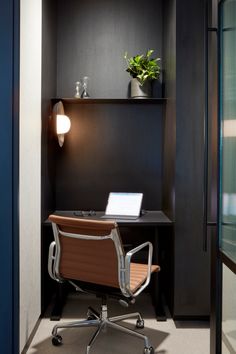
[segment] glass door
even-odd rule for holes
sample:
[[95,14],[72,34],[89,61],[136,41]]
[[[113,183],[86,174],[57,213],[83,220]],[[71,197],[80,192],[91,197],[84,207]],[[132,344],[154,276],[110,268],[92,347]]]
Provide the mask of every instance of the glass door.
[[222,261],[222,273],[223,277],[222,286],[222,353],[227,354],[236,353],[236,0],[225,0],[220,3],[219,14],[220,12],[220,190],[219,221],[220,253]]

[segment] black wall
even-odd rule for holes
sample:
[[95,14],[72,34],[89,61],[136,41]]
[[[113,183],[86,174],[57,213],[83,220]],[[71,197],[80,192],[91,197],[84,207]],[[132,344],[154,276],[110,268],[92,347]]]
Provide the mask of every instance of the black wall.
[[[41,219],[43,223],[51,212],[55,210],[55,192],[56,170],[56,162],[55,158],[56,154],[55,137],[55,133],[50,130],[50,118],[52,111],[51,98],[56,96],[56,84],[57,80],[56,73],[56,65],[57,61],[56,52],[57,33],[56,20],[56,1],[52,0],[43,0],[42,3],[42,121],[41,150],[41,187],[42,191],[41,198]],[[51,290],[54,284],[49,279],[47,267],[47,261],[49,245],[52,239],[42,224],[41,253],[41,304],[42,312],[45,310],[50,300]]]
[[[172,269],[173,282],[172,303],[172,311],[174,318],[190,318],[197,317],[206,318],[210,313],[210,265],[209,242],[204,242],[205,235],[210,235],[211,230],[207,228],[207,202],[206,196],[207,190],[206,179],[207,169],[206,162],[207,126],[207,71],[206,48],[207,32],[206,1],[202,0],[189,1],[167,0],[164,5],[164,31],[163,35],[164,71],[164,83],[167,100],[165,112],[163,172],[163,209],[174,221],[174,248],[168,252],[173,260]],[[213,162],[209,163],[211,176],[215,175],[215,163],[216,155],[214,150],[216,146],[215,138],[217,133],[212,130],[209,146],[212,154],[207,157]],[[208,186],[210,191],[216,180],[210,178]],[[208,194],[214,199],[215,195],[214,191]],[[209,247],[204,251],[204,243]],[[208,98],[211,101],[211,92]],[[210,219],[211,212],[208,215]]]
[[[166,100],[164,119],[163,142],[163,182],[162,205],[163,210],[173,222],[175,218],[175,168],[176,146],[176,0],[166,0],[163,5],[164,24],[163,31],[163,70],[164,92]],[[165,250],[166,258],[170,261],[165,264],[167,271],[164,277],[168,279],[170,285],[166,289],[166,297],[172,313],[174,313],[173,303],[174,299],[174,230],[172,230],[172,239],[170,238]]]
[[161,209],[162,185],[162,146],[163,140],[162,105],[148,104],[73,104],[65,104],[65,110],[71,120],[71,130],[66,136],[63,148],[58,148],[56,179],[56,209],[87,209],[104,210],[109,192],[113,191],[140,192],[144,193],[143,207],[147,209]]
[[[161,209],[162,197],[162,144],[163,122],[161,105],[133,104],[107,104],[65,105],[66,113],[71,118],[72,126],[66,137],[63,148],[59,148],[56,141],[52,142],[53,131],[46,132],[47,128],[44,124],[44,150],[45,186],[46,194],[44,207],[45,217],[53,204],[56,209],[104,209],[109,191],[139,191],[144,193],[143,207],[150,209]],[[126,64],[123,57],[126,50],[130,56],[144,52],[150,48],[155,49],[155,55],[162,57],[162,1],[148,0],[148,6],[139,0],[122,1],[101,1],[89,0],[85,2],[72,0],[68,1],[58,0],[56,26],[53,11],[54,2],[45,6],[44,47],[44,80],[43,91],[47,98],[55,96],[55,82],[57,82],[57,97],[73,97],[75,90],[75,82],[87,74],[90,78],[88,91],[93,98],[126,98],[129,94],[129,83],[131,78],[125,70]],[[162,97],[161,79],[153,86],[155,96]],[[48,100],[45,98],[44,109],[45,120],[48,115]],[[57,43],[56,54],[56,63],[57,71],[56,78],[53,64],[55,60],[55,43]],[[55,27],[57,31],[55,42]]]
[[[126,64],[123,56],[127,50],[129,56],[145,53],[147,49],[155,49],[156,56],[162,57],[162,0],[149,0],[145,2],[141,0],[121,0],[117,1],[103,0],[98,1],[94,0],[80,1],[74,0],[58,0],[58,31],[57,54],[57,95],[60,97],[73,97],[75,93],[75,82],[87,74],[90,78],[88,91],[93,98],[124,98],[128,97],[130,76],[125,70]],[[161,96],[161,87],[157,84],[155,88],[155,95]]]
[[205,54],[206,24],[206,5],[205,0],[195,0],[190,2],[186,0],[177,0],[176,13],[176,25],[177,29],[176,46],[177,50],[176,55],[176,156],[175,191],[175,265],[174,269],[175,277],[175,290],[174,311],[175,317],[188,316],[200,316],[209,315],[210,293],[209,281],[210,277],[210,253],[203,250],[203,240],[205,228],[204,208],[205,188],[204,182],[205,172],[205,148],[206,90],[206,59]]
[[168,0],[164,2],[164,7],[163,11],[164,17],[163,44],[163,68],[164,94],[166,98],[164,126],[163,169],[163,210],[173,221],[175,217],[175,167],[176,145],[176,0]]
[[53,132],[49,130],[49,117],[51,116],[52,112],[51,98],[56,96],[56,88],[57,78],[56,73],[57,59],[56,54],[57,44],[56,9],[56,2],[53,0],[49,1],[45,0],[42,3],[42,128],[41,143],[42,149],[41,154],[42,176],[41,174],[42,191],[41,208],[42,220],[45,220],[50,212],[55,209],[55,187],[54,187],[56,175],[55,174],[56,167],[55,162],[55,155],[54,136]]

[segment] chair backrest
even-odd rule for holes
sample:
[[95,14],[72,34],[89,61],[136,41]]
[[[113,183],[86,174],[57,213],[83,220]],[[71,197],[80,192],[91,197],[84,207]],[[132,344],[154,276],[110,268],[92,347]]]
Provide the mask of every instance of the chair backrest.
[[119,263],[124,254],[123,248],[117,224],[113,221],[101,221],[75,218],[50,215],[48,219],[52,222],[54,234],[57,247],[57,271],[60,277],[65,279],[76,280],[119,288]]

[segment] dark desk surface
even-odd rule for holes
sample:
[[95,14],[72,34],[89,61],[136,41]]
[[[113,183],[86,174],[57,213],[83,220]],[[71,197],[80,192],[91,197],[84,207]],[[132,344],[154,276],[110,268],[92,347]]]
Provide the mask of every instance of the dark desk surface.
[[[121,225],[128,226],[128,225],[147,226],[157,226],[172,225],[173,222],[161,211],[147,211],[146,213],[137,219],[133,220],[123,219],[116,219],[116,222]],[[92,216],[86,216],[82,217],[75,214],[79,211],[62,211],[57,210],[52,214],[63,216],[78,218],[93,219],[108,220],[104,218],[100,219],[102,218],[100,217],[104,215],[104,211],[96,211],[96,215]],[[50,223],[47,220],[46,223]]]

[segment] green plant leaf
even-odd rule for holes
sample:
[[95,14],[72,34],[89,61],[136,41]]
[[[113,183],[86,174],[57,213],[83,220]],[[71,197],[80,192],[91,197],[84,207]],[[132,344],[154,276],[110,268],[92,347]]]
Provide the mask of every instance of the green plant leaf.
[[160,72],[160,68],[157,62],[161,59],[159,58],[150,58],[150,57],[154,51],[155,50],[151,49],[147,51],[146,55],[140,54],[142,55],[136,55],[128,59],[128,55],[125,51],[124,57],[126,61],[127,65],[127,67],[126,71],[133,77],[138,79],[141,85],[148,79],[158,79]]
[[155,50],[150,49],[152,50],[148,50],[146,56],[149,58],[154,51]]

